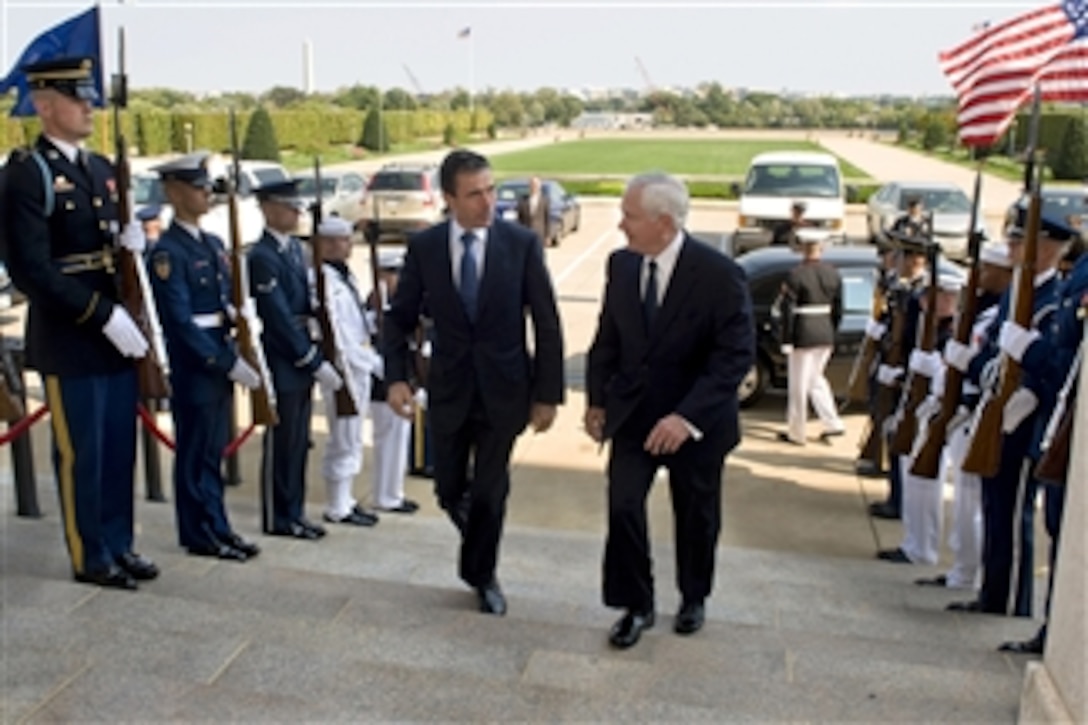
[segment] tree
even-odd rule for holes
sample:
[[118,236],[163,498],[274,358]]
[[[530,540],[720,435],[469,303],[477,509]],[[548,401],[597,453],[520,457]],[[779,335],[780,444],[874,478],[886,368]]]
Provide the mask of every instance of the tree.
[[384,93],[383,108],[387,110],[414,110],[418,107],[415,98],[405,90],[399,87],[395,87]]
[[241,152],[242,158],[246,159],[280,161],[279,147],[271,117],[263,106],[256,109],[250,119],[242,146]]
[[389,150],[389,136],[384,119],[378,109],[374,108],[367,113],[364,124],[360,145],[371,151],[380,152],[385,152]]
[[1083,120],[1072,116],[1068,121],[1058,149],[1058,153],[1051,156],[1050,165],[1054,178],[1058,180],[1082,180],[1085,173],[1085,136]]
[[301,89],[285,86],[277,86],[262,94],[261,100],[272,105],[277,108],[284,108],[293,105],[306,99],[306,95]]

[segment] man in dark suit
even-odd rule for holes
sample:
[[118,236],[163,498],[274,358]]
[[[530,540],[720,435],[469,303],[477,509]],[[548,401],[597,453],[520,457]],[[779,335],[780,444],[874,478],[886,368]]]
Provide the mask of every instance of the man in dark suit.
[[551,237],[550,209],[549,200],[542,187],[540,179],[536,177],[532,177],[529,182],[528,193],[519,198],[517,205],[517,217],[520,224],[536,233],[542,244],[550,246],[557,246],[557,240]]
[[119,217],[114,168],[106,158],[84,151],[81,143],[93,133],[94,70],[91,58],[65,58],[23,67],[43,131],[31,149],[14,151],[7,167],[2,219],[12,277],[29,301],[26,332],[27,366],[39,372],[51,414],[53,454],[64,531],[75,581],[122,589],[137,589],[137,581],[156,578],[159,568],[133,551],[133,486],[136,445],[135,416],[138,388],[133,359],[147,355],[148,342],[119,300],[115,242],[139,256],[146,246],[139,224]]
[[[400,415],[412,416],[415,403],[409,382],[411,362],[408,342],[414,337],[424,300],[434,322],[434,341],[427,386],[434,458],[436,497],[462,534],[459,570],[461,578],[477,592],[481,612],[502,615],[507,606],[495,574],[509,486],[509,456],[516,438],[530,422],[536,433],[549,429],[564,395],[562,334],[554,294],[540,246],[530,231],[494,219],[495,188],[489,163],[484,157],[467,150],[454,150],[443,161],[439,175],[450,218],[410,239],[399,283],[383,329],[388,402]],[[532,356],[526,346],[526,310],[533,323],[534,343]]]
[[262,529],[269,534],[312,540],[325,536],[323,527],[304,517],[306,461],[309,448],[313,382],[317,380],[333,392],[344,383],[331,363],[325,360],[310,334],[313,309],[306,267],[299,240],[293,236],[304,203],[298,193],[297,180],[263,185],[256,191],[266,223],[265,232],[249,251],[248,260],[255,307],[265,333],[261,337],[275,389],[279,423],[265,433],[261,475],[262,509]]
[[621,227],[628,239],[628,247],[613,253],[609,259],[605,294],[598,329],[588,355],[586,431],[596,441],[612,440],[608,470],[609,530],[604,557],[603,599],[607,606],[627,609],[610,633],[610,643],[619,648],[631,647],[655,621],[654,594],[645,502],[658,467],[669,469],[676,541],[677,581],[683,599],[673,627],[679,635],[700,630],[704,620],[704,601],[712,589],[716,545],[720,529],[721,477],[725,455],[739,443],[737,386],[754,361],[754,322],[745,275],[735,263],[683,231],[690,200],[683,182],[664,174],[646,174],[630,180],[623,198]]

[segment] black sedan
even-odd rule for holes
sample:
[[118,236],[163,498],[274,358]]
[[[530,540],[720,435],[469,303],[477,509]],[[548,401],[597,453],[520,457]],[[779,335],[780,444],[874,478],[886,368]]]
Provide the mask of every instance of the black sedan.
[[[788,272],[801,260],[800,255],[785,247],[767,247],[747,253],[736,260],[748,276],[757,333],[757,360],[739,387],[740,404],[744,407],[753,406],[770,388],[785,388],[788,384],[787,361],[781,350],[770,312]],[[876,250],[868,246],[836,246],[825,247],[822,259],[839,270],[843,283],[844,313],[826,375],[833,390],[844,395],[852,365],[863,340],[866,323],[872,312],[874,287],[878,273],[878,259]],[[964,275],[962,268],[942,259],[940,267],[942,273]]]
[[[549,222],[548,239],[543,240],[547,246],[555,246],[566,235],[577,230],[580,225],[580,206],[576,198],[565,190],[561,184],[553,180],[541,179],[541,188],[549,202]],[[512,222],[517,222],[517,208],[518,200],[528,195],[529,179],[507,179],[497,185],[496,217]]]

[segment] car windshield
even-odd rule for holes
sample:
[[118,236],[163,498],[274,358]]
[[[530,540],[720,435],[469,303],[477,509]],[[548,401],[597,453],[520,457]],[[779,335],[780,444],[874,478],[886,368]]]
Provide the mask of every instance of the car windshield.
[[909,200],[913,198],[918,198],[922,200],[923,208],[938,213],[971,213],[971,201],[960,189],[904,189],[900,199],[899,209],[906,211]]
[[162,204],[166,202],[161,181],[158,177],[146,176],[136,176],[132,178],[132,186],[134,197],[134,202],[139,205],[158,204]]
[[755,166],[750,169],[743,192],[750,195],[782,197],[809,197],[834,198],[840,196],[840,182],[838,170],[832,166],[815,164],[769,164]]
[[841,271],[843,299],[843,308],[845,313],[853,313],[870,314],[873,306],[873,291],[876,273],[876,269],[850,269]]
[[[298,191],[301,196],[316,196],[316,182],[314,177],[299,177]],[[321,183],[322,195],[335,195],[337,182],[335,178],[322,177]]]
[[1064,218],[1068,215],[1083,215],[1085,211],[1086,192],[1078,190],[1068,192],[1048,193],[1043,195],[1042,200],[1044,216]]
[[370,191],[418,191],[423,189],[423,175],[417,172],[386,172],[378,172],[371,180]]
[[497,199],[503,201],[514,201],[523,196],[528,194],[528,182],[513,182],[501,184],[496,190]]

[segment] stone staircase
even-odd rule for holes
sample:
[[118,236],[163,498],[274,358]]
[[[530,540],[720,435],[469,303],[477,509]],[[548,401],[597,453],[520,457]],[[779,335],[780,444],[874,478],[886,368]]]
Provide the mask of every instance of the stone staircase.
[[[174,547],[173,509],[167,504],[138,503],[139,550],[158,560],[164,574],[135,593],[108,591],[71,583],[55,514],[41,520],[18,519],[10,513],[11,485],[0,485],[0,722],[444,720],[495,721],[617,720],[695,721],[1011,721],[1015,718],[1025,662],[995,652],[996,642],[1032,633],[1034,622],[943,612],[950,593],[912,586],[901,568],[877,562],[722,547],[717,584],[704,631],[686,639],[670,631],[676,603],[670,547],[661,542],[656,549],[659,622],[635,648],[620,653],[609,648],[605,633],[617,614],[599,605],[601,538],[596,535],[510,526],[505,536],[500,575],[511,609],[504,619],[475,613],[475,596],[455,578],[455,532],[443,518],[385,516],[375,529],[334,529],[320,544],[255,536],[265,550],[256,561],[240,564],[188,557]],[[255,507],[231,500],[232,517],[243,531],[258,518]]]

